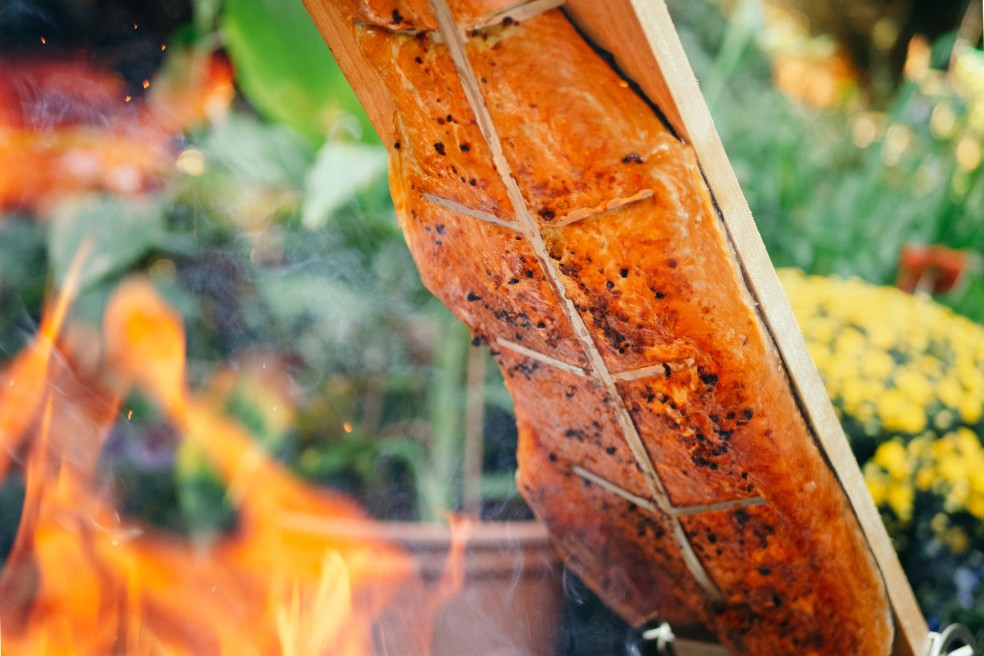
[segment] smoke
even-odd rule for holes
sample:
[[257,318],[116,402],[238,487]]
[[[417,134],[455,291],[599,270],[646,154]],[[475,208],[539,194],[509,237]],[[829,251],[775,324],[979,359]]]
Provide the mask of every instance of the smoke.
[[64,27],[69,16],[58,6],[54,6],[49,2],[41,2],[29,0],[0,0],[0,50],[7,51],[38,47],[41,37],[57,37],[64,33]]

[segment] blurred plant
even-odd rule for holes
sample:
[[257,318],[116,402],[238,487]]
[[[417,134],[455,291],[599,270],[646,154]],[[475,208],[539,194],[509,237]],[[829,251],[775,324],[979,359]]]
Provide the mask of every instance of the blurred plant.
[[[67,185],[61,178],[44,178],[43,202],[20,203],[21,212],[2,215],[0,231],[0,359],[19,350],[39,317],[47,274],[61,281],[81,243],[89,242],[92,252],[81,277],[74,318],[98,327],[106,300],[124,276],[143,271],[186,321],[190,377],[220,406],[251,430],[260,445],[309,477],[355,494],[379,517],[438,519],[463,505],[464,489],[484,487],[464,476],[463,467],[469,336],[421,284],[398,229],[385,180],[386,153],[359,124],[369,125],[300,3],[276,8],[264,0],[196,2],[195,25],[167,49],[163,66],[144,96],[129,103],[109,95],[95,108],[83,93],[78,101],[94,120],[82,126],[89,140],[70,144],[73,157],[88,157],[132,127],[119,112],[152,122],[156,157],[146,182],[122,192],[95,179]],[[208,535],[229,526],[232,516],[223,488],[204,456],[181,440],[144,400],[137,396],[127,400],[128,417],[117,422],[104,462],[126,499],[123,508],[171,529]],[[267,124],[239,102],[231,112],[228,67],[222,81],[222,107],[211,100],[216,82],[191,62],[215,62],[215,26],[219,24],[241,87],[252,104],[281,122]],[[493,366],[475,382],[482,404],[510,410],[510,401]],[[512,461],[491,479],[496,499],[516,498]],[[0,186],[15,199],[43,196],[8,176]],[[296,406],[292,421],[286,423],[268,410]],[[48,90],[41,84],[34,100],[43,107]],[[23,153],[17,143],[8,144],[13,161]],[[50,152],[50,142],[23,131]],[[487,432],[479,414],[478,441]],[[112,81],[112,73],[89,74]],[[290,404],[280,396],[292,388]],[[470,477],[484,478],[481,466]]]
[[[737,2],[726,23],[709,20],[712,2],[669,2],[692,65],[705,90],[710,90],[711,111],[767,248],[776,266],[794,266],[812,273],[856,276],[883,285],[895,281],[900,253],[907,244],[937,245],[984,255],[984,231],[979,217],[984,209],[984,166],[980,165],[984,123],[980,89],[984,86],[984,53],[965,44],[956,50],[949,70],[952,37],[922,48],[912,47],[906,80],[881,112],[856,103],[825,110],[798,104],[773,86],[773,67],[764,47],[774,38],[756,2]],[[970,266],[957,286],[937,299],[977,321],[984,321],[984,270]]]
[[978,585],[984,571],[984,328],[923,297],[915,297],[890,287],[878,287],[855,281],[804,275],[787,269],[780,275],[816,364],[863,469],[870,492],[880,510],[925,613],[937,625],[963,621],[984,638],[984,586]]
[[[300,0],[224,0],[219,18],[223,41],[235,64],[238,83],[252,104],[266,116],[290,126],[317,146],[330,135],[339,136],[346,134],[357,139],[376,142],[375,132]],[[199,5],[208,5],[200,14],[213,9],[214,0],[199,0]]]

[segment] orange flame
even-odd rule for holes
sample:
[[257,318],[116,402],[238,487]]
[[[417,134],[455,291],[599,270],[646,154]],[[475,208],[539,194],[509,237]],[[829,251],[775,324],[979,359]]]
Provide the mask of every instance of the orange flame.
[[[131,194],[154,187],[172,167],[175,157],[174,136],[208,119],[216,119],[228,109],[234,94],[231,68],[225,60],[205,51],[174,52],[164,70],[153,80],[144,81],[145,99],[128,106],[132,98],[125,94],[122,78],[80,61],[34,60],[0,62],[0,171],[0,209],[15,207],[37,208],[71,193],[94,190]],[[62,117],[32,116],[33,107],[43,106],[50,97],[72,108]],[[36,122],[46,122],[39,130]]]
[[[104,319],[105,360],[102,374],[93,375],[73,366],[72,353],[51,356],[72,295],[65,291],[47,314],[36,343],[9,366],[0,379],[11,383],[0,391],[0,428],[6,455],[25,445],[25,501],[16,542],[0,575],[0,649],[7,654],[183,654],[364,656],[373,653],[379,617],[397,597],[426,600],[417,606],[422,626],[461,585],[460,553],[434,594],[426,592],[409,555],[381,538],[373,538],[373,524],[352,501],[300,482],[256,445],[245,430],[186,387],[183,325],[148,282],[138,279],[123,284],[109,300]],[[150,396],[186,439],[207,454],[225,484],[238,516],[236,530],[202,546],[121,517],[97,479],[98,454],[120,409],[119,399],[135,388]],[[297,517],[328,519],[347,530],[311,532]],[[425,631],[416,632],[422,644],[430,640]]]

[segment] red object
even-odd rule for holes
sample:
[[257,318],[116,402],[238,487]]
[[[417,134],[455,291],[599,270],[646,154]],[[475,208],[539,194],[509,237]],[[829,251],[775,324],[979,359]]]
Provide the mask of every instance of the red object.
[[967,251],[953,249],[939,245],[907,245],[900,251],[899,270],[896,286],[906,292],[926,291],[935,294],[950,291],[959,283],[967,267],[968,259]]

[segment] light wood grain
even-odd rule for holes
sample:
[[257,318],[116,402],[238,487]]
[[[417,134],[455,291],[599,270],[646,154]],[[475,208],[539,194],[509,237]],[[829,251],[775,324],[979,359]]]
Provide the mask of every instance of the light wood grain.
[[855,459],[818,374],[747,205],[663,0],[610,0],[603,5],[592,0],[568,0],[567,13],[598,46],[612,53],[618,66],[659,106],[678,134],[692,145],[712,194],[718,206],[748,286],[783,359],[806,416],[821,447],[837,475],[853,507],[885,581],[894,614],[897,634],[894,653],[898,656],[924,656],[929,650],[929,631]]

